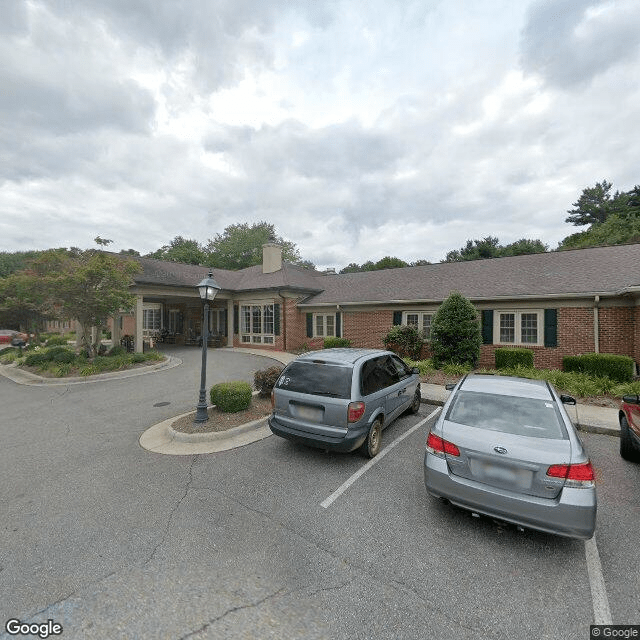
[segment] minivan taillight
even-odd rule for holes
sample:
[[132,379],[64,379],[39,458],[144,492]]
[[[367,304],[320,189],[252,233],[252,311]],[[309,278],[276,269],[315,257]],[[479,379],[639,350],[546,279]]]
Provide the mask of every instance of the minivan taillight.
[[460,451],[456,445],[440,437],[435,435],[431,432],[429,432],[426,444],[426,447],[429,452],[442,458],[444,454],[449,454],[455,456],[460,456]]
[[566,486],[581,487],[593,486],[595,479],[594,471],[590,461],[579,464],[560,464],[550,466],[547,471],[547,476],[558,478],[564,478]]
[[348,423],[353,423],[359,421],[363,416],[365,412],[365,402],[351,402],[348,406]]

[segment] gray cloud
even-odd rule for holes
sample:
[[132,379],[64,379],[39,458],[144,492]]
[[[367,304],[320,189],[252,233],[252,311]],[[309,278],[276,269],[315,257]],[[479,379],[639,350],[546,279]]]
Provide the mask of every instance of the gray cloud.
[[628,0],[615,0],[609,3],[598,0],[557,0],[553,2],[538,0],[529,10],[526,24],[522,32],[521,51],[521,64],[526,71],[540,74],[552,85],[569,88],[578,85],[585,85],[621,61],[633,59],[640,43],[640,13],[635,2]]

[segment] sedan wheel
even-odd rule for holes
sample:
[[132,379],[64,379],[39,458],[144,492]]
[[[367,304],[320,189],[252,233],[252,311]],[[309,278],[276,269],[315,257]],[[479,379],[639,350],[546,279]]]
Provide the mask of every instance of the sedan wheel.
[[362,446],[362,451],[367,457],[372,458],[376,456],[379,452],[381,447],[382,427],[382,421],[378,417],[371,427],[367,437]]
[[640,461],[640,452],[637,451],[634,445],[627,420],[625,416],[621,416],[620,421],[621,434],[620,441],[620,454],[623,459],[634,462]]

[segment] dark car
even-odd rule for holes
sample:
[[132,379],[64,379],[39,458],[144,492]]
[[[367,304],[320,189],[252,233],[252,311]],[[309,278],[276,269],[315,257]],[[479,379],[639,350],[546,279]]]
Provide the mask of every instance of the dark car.
[[620,445],[620,455],[626,460],[634,462],[640,462],[640,396],[636,395],[624,396],[619,415],[619,420],[621,432]]
[[388,351],[369,349],[326,349],[305,354],[293,361],[283,370],[272,392],[273,412],[269,419],[269,426],[275,435],[305,444],[329,450],[348,452],[360,448],[370,458],[380,451],[382,432],[393,420],[406,411],[417,412],[421,402],[418,370],[408,367],[397,355]]
[[478,515],[485,515],[520,526],[580,539],[590,539],[594,533],[597,507],[594,471],[573,425],[562,403],[576,404],[571,396],[560,396],[546,381],[487,375],[471,375],[462,379],[453,390],[440,416],[428,434],[424,463],[425,486],[429,493]]

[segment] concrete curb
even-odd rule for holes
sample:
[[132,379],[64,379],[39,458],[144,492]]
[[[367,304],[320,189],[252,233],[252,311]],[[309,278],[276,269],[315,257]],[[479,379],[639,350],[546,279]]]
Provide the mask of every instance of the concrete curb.
[[85,384],[139,376],[173,368],[182,365],[182,359],[171,356],[166,356],[166,360],[152,365],[127,370],[110,372],[84,377],[56,378],[48,378],[26,371],[17,368],[16,364],[6,365],[0,364],[0,374],[18,384],[30,386],[64,386],[78,384]]
[[252,421],[226,431],[197,434],[187,434],[176,432],[171,426],[174,421],[193,412],[170,418],[153,426],[143,433],[139,440],[140,446],[149,452],[170,455],[184,455],[205,454],[231,450],[263,439],[273,434],[266,423],[267,417]]

